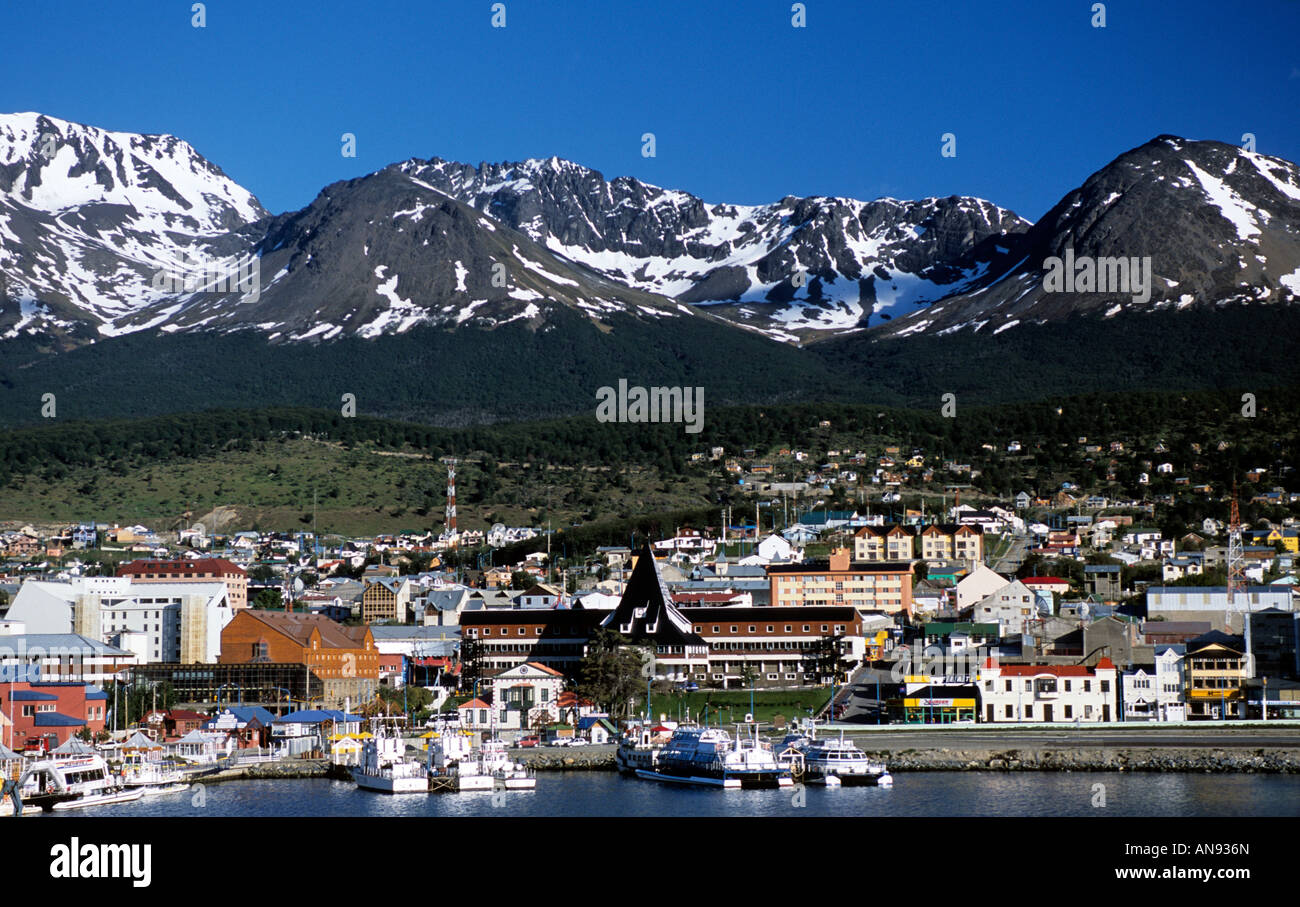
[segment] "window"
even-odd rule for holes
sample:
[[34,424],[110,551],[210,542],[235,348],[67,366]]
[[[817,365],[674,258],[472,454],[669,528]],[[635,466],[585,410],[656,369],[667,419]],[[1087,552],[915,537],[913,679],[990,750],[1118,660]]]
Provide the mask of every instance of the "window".
[[1012,705],[1009,704],[1005,706],[1005,717],[1010,718],[1014,717],[1013,709]]
[[1109,680],[1101,680],[1101,692],[1106,693],[1110,692],[1110,684]]
[[1067,719],[1073,718],[1072,705],[1068,705],[1064,705],[1064,717]]
[[802,630],[805,634],[806,633],[810,631],[810,625],[803,625]]
[[1024,717],[1029,718],[1033,718],[1033,704],[1025,705]]
[[1013,682],[1009,679],[1005,679],[1005,692],[1012,692]]
[[522,636],[526,635],[526,628],[522,627],[521,626],[518,630],[518,636]]

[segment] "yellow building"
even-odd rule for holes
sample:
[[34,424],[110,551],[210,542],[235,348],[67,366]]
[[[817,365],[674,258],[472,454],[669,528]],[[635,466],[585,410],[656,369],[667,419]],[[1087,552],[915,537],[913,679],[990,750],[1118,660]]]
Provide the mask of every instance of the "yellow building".
[[1244,718],[1246,697],[1244,691],[1249,675],[1249,662],[1243,637],[1229,635],[1216,630],[1188,642],[1184,660],[1187,689],[1188,717],[1192,719],[1211,719]]

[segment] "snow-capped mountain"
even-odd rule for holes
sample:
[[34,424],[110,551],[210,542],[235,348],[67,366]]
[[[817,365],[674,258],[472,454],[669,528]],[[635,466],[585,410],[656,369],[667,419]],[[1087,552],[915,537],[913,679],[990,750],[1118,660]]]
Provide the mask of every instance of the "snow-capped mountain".
[[[894,336],[970,329],[997,332],[1022,324],[1046,322],[1087,313],[1110,318],[1122,313],[1213,305],[1290,303],[1300,297],[1300,167],[1287,161],[1214,141],[1190,141],[1166,134],[1124,154],[1088,178],[1023,234],[1009,238],[1003,252],[971,289],[888,325],[880,334]],[[1116,261],[1126,258],[1131,279],[1149,263],[1149,285],[1116,289],[1101,276],[1121,277]],[[1054,281],[1073,260],[1071,283],[1062,288]],[[1092,267],[1091,285],[1077,279]]]
[[[714,312],[788,341],[808,332],[836,332],[874,325],[965,288],[982,275],[995,251],[987,241],[1029,228],[1027,220],[980,199],[956,197],[903,201],[886,198],[868,202],[845,198],[787,198],[761,207],[707,203],[685,192],[663,189],[625,176],[607,180],[598,172],[558,158],[472,166],[436,159],[407,161],[393,168],[433,186],[521,232],[557,254],[620,283],[696,305],[712,305]],[[984,262],[973,254],[979,249],[989,250]]]
[[149,304],[118,323],[121,331],[160,324],[162,331],[256,329],[272,340],[329,340],[342,336],[376,337],[403,333],[418,325],[492,327],[519,321],[542,330],[557,305],[576,310],[598,322],[613,311],[651,319],[708,318],[687,306],[616,284],[560,261],[525,237],[398,170],[386,169],[361,178],[328,186],[306,209],[270,219],[258,225],[259,240],[248,250],[260,265],[255,287],[242,284],[228,292],[198,292]]
[[156,300],[160,295],[151,285],[155,274],[184,260],[217,261],[238,255],[251,241],[231,233],[267,215],[257,199],[176,136],[112,132],[34,113],[0,115],[0,269],[6,290],[0,300],[0,335],[11,336],[28,328],[93,336],[115,334],[117,322]]
[[[864,337],[937,334],[963,329],[994,331],[1082,314],[1112,317],[1122,312],[1294,300],[1300,295],[1300,167],[1232,146],[1163,136],[1122,155],[1068,195],[1035,224],[984,200],[954,196],[913,201],[789,197],[765,206],[707,204],[693,195],[599,172],[556,158],[473,167],[441,160],[410,160],[327,188],[306,209],[271,217],[254,197],[179,138],[111,132],[32,113],[0,115],[0,339],[30,334],[69,346],[128,333],[251,330],[275,342],[400,335],[421,324],[450,329],[521,324],[540,332],[554,327],[560,308],[606,329],[615,314],[677,332],[708,322],[791,342],[869,331]],[[1045,281],[1051,261],[1119,258],[1151,263],[1150,291],[1099,292],[1071,276],[1060,289]]]

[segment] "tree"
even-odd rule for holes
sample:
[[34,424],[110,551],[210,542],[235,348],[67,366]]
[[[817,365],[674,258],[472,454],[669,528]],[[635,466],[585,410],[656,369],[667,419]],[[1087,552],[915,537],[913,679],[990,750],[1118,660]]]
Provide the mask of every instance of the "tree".
[[283,608],[284,604],[282,594],[280,589],[272,588],[267,588],[262,590],[255,596],[253,604],[255,608],[261,609],[278,610]]
[[628,640],[617,632],[601,627],[591,638],[587,654],[579,664],[578,693],[596,703],[616,719],[627,716],[630,700],[640,693],[644,685],[646,656],[643,650],[629,645]]

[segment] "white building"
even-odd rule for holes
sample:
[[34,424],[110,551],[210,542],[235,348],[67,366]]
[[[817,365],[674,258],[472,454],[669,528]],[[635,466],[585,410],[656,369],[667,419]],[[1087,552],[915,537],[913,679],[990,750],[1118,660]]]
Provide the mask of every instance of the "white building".
[[973,571],[958,582],[956,586],[958,610],[962,610],[975,604],[1007,584],[1007,579],[986,566],[981,564]]
[[[491,681],[492,699],[490,722],[499,730],[528,730],[534,728],[543,717],[548,724],[560,719],[559,701],[564,685],[564,677],[560,672],[536,662],[526,662],[494,676]],[[475,726],[476,715],[471,715],[468,726]],[[467,721],[462,713],[462,722]]]
[[1121,675],[1125,721],[1186,721],[1186,704],[1184,698],[1183,658],[1184,645],[1156,645],[1154,663],[1137,664]]
[[1094,668],[1081,665],[1000,665],[990,658],[978,674],[984,710],[983,721],[993,723],[1102,722],[1116,720],[1117,670],[1109,658],[1102,658]]
[[77,577],[66,583],[28,582],[21,587],[7,616],[25,622],[28,632],[56,634],[76,633],[100,642],[121,639],[150,663],[215,663],[220,653],[221,632],[233,617],[225,583],[197,583],[135,582],[129,577]]
[[1034,591],[1018,579],[1004,585],[978,602],[974,608],[973,620],[980,623],[995,623],[999,625],[1000,636],[1005,637],[1025,633],[1027,622],[1038,618],[1037,598]]

